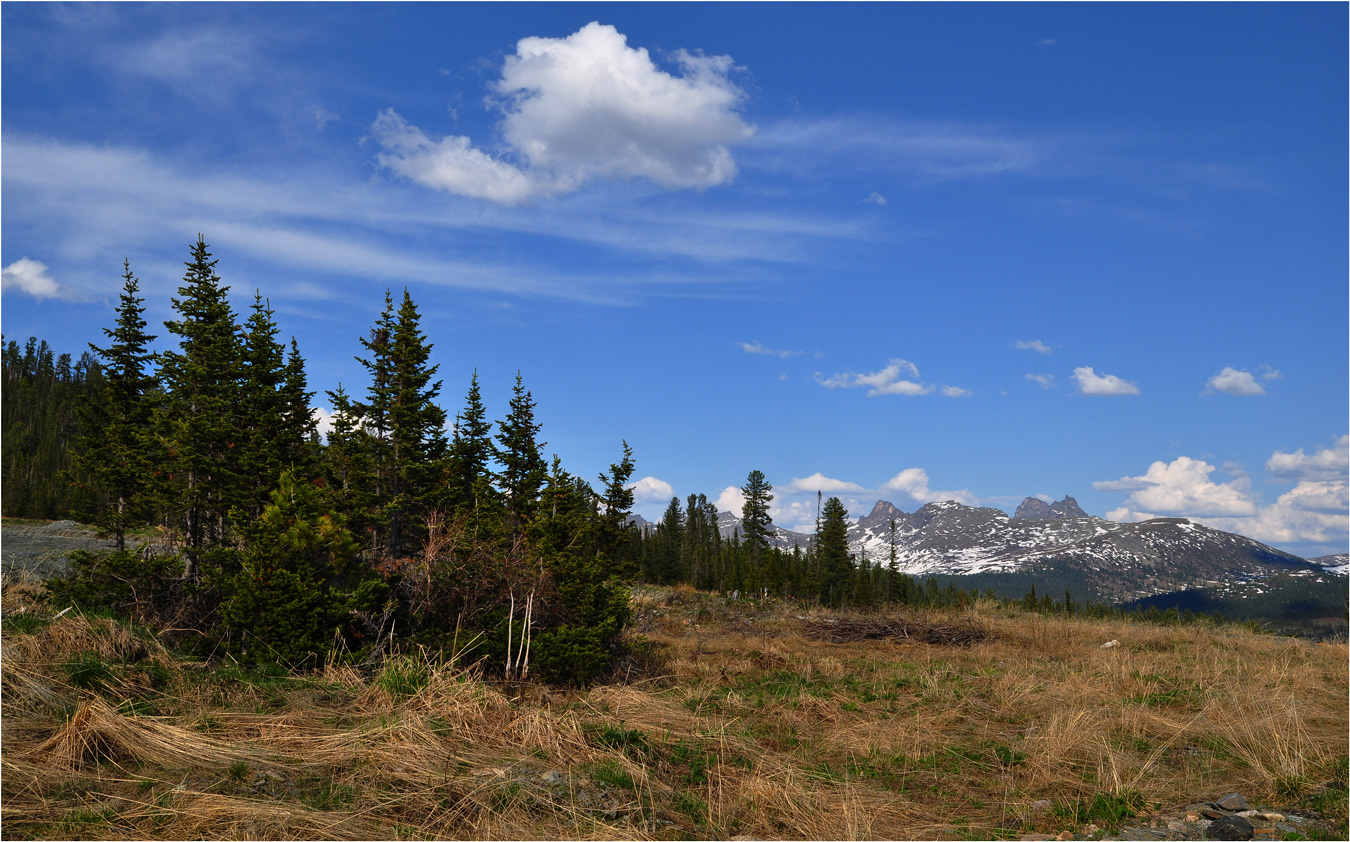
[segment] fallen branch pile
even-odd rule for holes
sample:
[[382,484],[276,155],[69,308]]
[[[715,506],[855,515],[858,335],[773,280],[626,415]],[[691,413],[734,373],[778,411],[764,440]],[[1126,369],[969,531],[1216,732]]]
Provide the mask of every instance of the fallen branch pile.
[[960,620],[944,623],[935,623],[913,618],[889,616],[869,618],[802,618],[803,631],[806,637],[838,643],[868,640],[888,640],[911,641],[942,645],[967,646],[991,638],[991,632],[972,620]]

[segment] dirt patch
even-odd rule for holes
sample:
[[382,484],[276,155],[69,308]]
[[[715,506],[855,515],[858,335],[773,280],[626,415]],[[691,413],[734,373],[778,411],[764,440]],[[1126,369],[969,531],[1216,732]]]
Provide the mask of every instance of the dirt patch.
[[66,556],[74,550],[104,551],[111,550],[114,545],[112,541],[99,538],[95,529],[69,520],[62,520],[44,524],[27,522],[12,523],[7,521],[0,526],[0,553],[3,557],[0,567],[4,574],[10,575],[25,571],[32,577],[46,578],[64,573],[66,566]]

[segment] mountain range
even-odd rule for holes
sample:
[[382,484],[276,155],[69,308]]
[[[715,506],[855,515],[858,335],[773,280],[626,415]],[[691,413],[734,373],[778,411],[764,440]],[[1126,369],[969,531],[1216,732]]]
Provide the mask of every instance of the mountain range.
[[[1344,555],[1308,560],[1276,549],[1246,537],[1200,525],[1183,518],[1158,518],[1141,522],[1119,523],[1088,515],[1070,495],[1055,503],[1027,497],[1011,517],[1000,509],[969,506],[951,501],[932,502],[909,514],[881,499],[869,513],[849,526],[850,551],[874,564],[895,564],[896,570],[915,576],[973,576],[983,582],[997,582],[1009,589],[1040,581],[1044,587],[1068,585],[1079,594],[1113,602],[1267,577],[1281,573],[1310,576],[1346,572]],[[775,526],[770,544],[786,550],[808,547],[813,537]],[[720,532],[728,541],[740,528],[741,520],[729,511],[718,514]]]

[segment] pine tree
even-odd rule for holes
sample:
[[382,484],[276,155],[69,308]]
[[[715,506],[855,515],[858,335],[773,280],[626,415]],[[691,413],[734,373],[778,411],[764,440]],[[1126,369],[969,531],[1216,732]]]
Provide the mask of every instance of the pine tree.
[[327,392],[333,411],[332,427],[329,431],[327,445],[323,450],[324,477],[330,488],[337,509],[347,514],[350,527],[359,535],[374,525],[371,514],[374,504],[375,471],[370,438],[363,428],[358,413],[340,383],[336,390]]
[[265,507],[281,473],[297,447],[286,439],[287,423],[282,388],[287,374],[283,347],[276,339],[278,331],[269,302],[265,302],[260,291],[256,291],[251,314],[245,323],[242,344],[241,418],[247,435],[241,454],[241,468],[250,485],[250,498],[246,513],[249,520],[257,518]]
[[283,456],[286,466],[294,467],[306,476],[311,473],[320,453],[317,425],[314,409],[311,405],[314,395],[308,388],[307,376],[296,340],[292,336],[281,387],[284,422],[282,426],[283,435],[278,444],[283,448]]
[[226,541],[228,512],[236,506],[247,505],[251,497],[240,459],[248,434],[241,421],[241,344],[235,314],[227,299],[228,289],[217,275],[207,244],[200,236],[193,246],[183,285],[171,303],[182,318],[164,323],[169,331],[180,338],[180,350],[163,353],[161,375],[167,396],[157,415],[157,425],[165,441],[168,479],[162,498],[173,522],[181,524],[185,533],[187,578],[197,576],[203,552]]
[[657,535],[659,542],[653,562],[650,579],[658,584],[671,584],[683,580],[683,569],[682,552],[684,546],[686,526],[684,513],[681,508],[679,498],[673,496],[657,528]]
[[486,420],[486,412],[482,402],[476,369],[472,375],[464,409],[456,419],[447,470],[447,502],[452,509],[469,512],[476,519],[480,503],[490,490],[490,464],[495,454],[491,433],[492,423]]
[[757,562],[762,554],[768,547],[768,539],[772,531],[772,523],[768,508],[773,499],[772,487],[767,481],[763,473],[753,469],[748,476],[746,484],[741,488],[744,498],[742,510],[742,537],[749,550],[752,560]]
[[445,412],[435,403],[442,381],[430,382],[439,366],[428,364],[432,346],[419,328],[420,316],[406,287],[394,328],[392,351],[392,400],[388,412],[392,492],[390,519],[390,549],[397,556],[405,549],[406,535],[415,531],[415,513],[435,506],[439,483],[436,471],[446,453]]
[[124,287],[120,296],[114,328],[102,330],[111,343],[104,349],[90,344],[91,349],[103,359],[103,377],[105,384],[97,399],[88,403],[88,415],[97,419],[81,440],[78,457],[99,491],[108,497],[108,505],[99,507],[96,518],[100,526],[113,534],[117,552],[125,549],[125,535],[128,528],[145,517],[147,481],[152,465],[152,439],[147,435],[156,383],[150,368],[156,356],[148,347],[156,337],[145,332],[144,299],[140,297],[138,280],[130,270],[129,261],[124,261]]
[[385,306],[367,338],[358,340],[371,359],[355,358],[369,373],[370,381],[365,402],[353,401],[352,406],[361,422],[372,468],[371,509],[369,516],[377,528],[375,552],[377,556],[396,556],[389,521],[391,499],[396,495],[390,452],[390,413],[394,398],[394,356],[393,347],[395,328],[392,292],[386,289]]
[[498,487],[504,496],[509,526],[513,534],[517,536],[535,512],[546,474],[546,467],[540,451],[545,443],[538,442],[536,437],[541,427],[535,420],[535,404],[531,394],[524,389],[522,377],[518,371],[507,417],[499,423],[497,458],[501,468],[497,476]]
[[820,573],[819,594],[823,603],[838,606],[845,600],[852,585],[852,563],[848,552],[847,529],[847,511],[837,497],[832,497],[825,503],[821,529],[817,539]]

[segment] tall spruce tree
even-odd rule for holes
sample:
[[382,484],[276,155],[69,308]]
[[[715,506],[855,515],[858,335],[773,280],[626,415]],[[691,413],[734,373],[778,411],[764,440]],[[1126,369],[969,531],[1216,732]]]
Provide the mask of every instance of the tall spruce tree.
[[124,260],[124,287],[119,299],[114,327],[102,329],[110,342],[104,349],[90,343],[90,348],[102,358],[104,387],[87,405],[91,423],[80,443],[78,458],[105,502],[98,506],[95,522],[113,535],[117,552],[125,549],[126,529],[145,519],[147,482],[153,459],[149,424],[157,381],[150,369],[157,355],[148,349],[155,336],[146,333],[143,299],[139,294],[139,282],[130,269],[128,260]]
[[376,519],[382,525],[384,539],[376,551],[383,556],[398,557],[409,549],[409,535],[420,531],[415,514],[434,502],[439,484],[435,469],[445,455],[444,412],[434,403],[442,382],[430,382],[438,367],[427,365],[432,347],[419,327],[420,315],[406,288],[401,305],[395,316],[392,293],[386,290],[385,308],[363,345],[371,359],[356,358],[372,376],[366,403],[352,404],[363,420],[374,466]]
[[535,420],[535,404],[530,392],[524,389],[522,377],[518,371],[507,417],[499,423],[497,458],[501,468],[497,476],[498,486],[505,499],[509,526],[514,536],[518,535],[534,514],[546,475],[546,466],[540,450],[545,443],[537,441],[537,435],[541,427]]
[[769,512],[769,506],[773,499],[772,488],[761,471],[753,470],[749,473],[746,484],[741,489],[744,496],[742,511],[742,538],[748,549],[756,562],[768,546],[768,539],[772,531],[772,522]]
[[447,471],[447,503],[452,509],[476,516],[483,496],[489,491],[491,475],[490,465],[495,454],[491,433],[492,423],[486,419],[476,369],[472,375],[464,409],[456,418]]
[[196,577],[203,552],[226,541],[230,509],[247,505],[252,496],[240,457],[248,435],[241,418],[241,345],[236,317],[227,299],[228,289],[217,275],[209,247],[200,236],[192,248],[184,281],[172,303],[180,318],[165,322],[166,328],[180,340],[179,350],[165,352],[160,374],[168,399],[160,404],[156,425],[166,444],[165,466],[169,475],[161,500],[173,523],[183,528],[185,540],[185,576]]
[[816,542],[820,574],[819,583],[819,595],[823,603],[837,606],[843,603],[851,594],[853,583],[853,570],[849,552],[847,533],[847,511],[837,497],[831,497],[824,505],[821,528]]
[[256,291],[251,314],[245,323],[242,340],[241,417],[247,440],[242,442],[241,467],[250,487],[250,497],[247,514],[250,520],[258,517],[269,502],[271,493],[296,446],[289,442],[283,388],[286,376],[284,348],[277,340],[278,331],[269,302],[264,301],[260,291]]
[[393,398],[389,411],[390,456],[393,468],[391,472],[394,484],[391,517],[391,546],[396,555],[406,550],[407,537],[418,531],[416,513],[425,511],[439,502],[439,478],[436,472],[446,453],[445,423],[447,414],[435,403],[442,385],[441,381],[431,381],[439,366],[428,364],[432,345],[420,328],[420,315],[406,287],[394,329],[393,356]]

